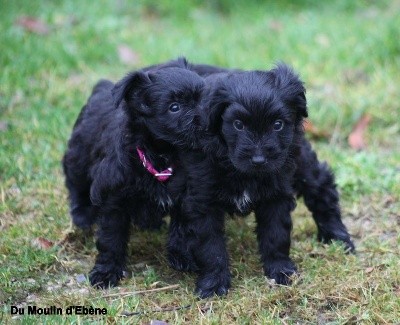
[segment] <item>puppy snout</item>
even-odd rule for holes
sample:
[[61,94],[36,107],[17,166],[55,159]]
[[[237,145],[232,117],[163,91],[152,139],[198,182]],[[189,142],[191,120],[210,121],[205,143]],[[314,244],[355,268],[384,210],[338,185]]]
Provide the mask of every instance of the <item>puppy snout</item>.
[[252,164],[256,166],[260,166],[266,163],[266,158],[264,156],[258,155],[256,155],[251,158],[251,160]]

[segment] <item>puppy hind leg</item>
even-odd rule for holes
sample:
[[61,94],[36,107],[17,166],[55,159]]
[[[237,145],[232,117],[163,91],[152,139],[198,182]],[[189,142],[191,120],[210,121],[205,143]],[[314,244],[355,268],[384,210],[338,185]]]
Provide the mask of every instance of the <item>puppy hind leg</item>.
[[285,199],[270,201],[266,201],[260,204],[255,210],[256,219],[257,223],[256,230],[259,247],[264,270],[266,276],[275,280],[277,284],[281,284],[286,285],[290,284],[290,276],[296,273],[297,269],[295,265],[289,256],[290,246],[290,235],[292,227],[291,217],[290,213],[295,206],[294,199],[289,197]]
[[339,195],[335,185],[334,176],[330,170],[326,163],[320,163],[315,153],[311,148],[310,144],[308,143],[302,147],[302,154],[298,158],[298,168],[295,178],[295,187],[300,195],[304,197],[305,204],[312,214],[318,229],[318,240],[327,243],[337,240],[343,242],[347,251],[351,252],[355,252],[355,247],[345,226],[342,221],[339,203]]
[[345,226],[342,221],[339,203],[339,195],[336,188],[333,175],[328,169],[326,165],[320,164],[318,173],[319,175],[317,185],[314,189],[305,185],[303,193],[304,201],[307,207],[312,213],[312,215],[317,225],[318,231],[318,240],[327,243],[337,240],[343,242],[347,251],[351,252],[355,252],[355,247]]
[[96,215],[95,210],[90,199],[89,186],[78,186],[67,179],[66,185],[69,191],[70,209],[70,213],[72,217],[73,223],[78,227],[85,230],[89,229],[95,221]]
[[99,288],[106,288],[110,286],[116,286],[123,276],[123,271],[126,261],[127,248],[130,230],[130,217],[125,206],[121,206],[110,204],[103,208],[98,223],[99,228],[98,231],[96,244],[98,251],[95,264],[89,275],[89,278],[92,285]]

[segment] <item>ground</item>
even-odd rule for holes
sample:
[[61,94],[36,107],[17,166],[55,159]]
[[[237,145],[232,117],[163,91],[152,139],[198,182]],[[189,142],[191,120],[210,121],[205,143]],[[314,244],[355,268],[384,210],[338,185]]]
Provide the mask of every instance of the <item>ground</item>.
[[[249,0],[245,2],[180,0],[174,2],[149,0],[137,2],[123,1],[0,1],[0,139],[0,322],[11,323],[21,321],[25,324],[47,323],[148,323],[152,320],[161,320],[173,324],[254,324],[400,324],[400,106],[399,95],[400,73],[400,1],[285,1]],[[301,273],[290,287],[276,286],[263,276],[257,253],[253,217],[230,220],[226,228],[233,276],[232,288],[227,297],[200,300],[193,294],[195,275],[179,273],[169,268],[165,258],[166,228],[156,233],[137,231],[131,240],[127,279],[116,289],[101,291],[90,288],[86,277],[96,254],[93,238],[86,238],[70,226],[66,193],[60,162],[75,119],[96,81],[101,78],[117,80],[133,69],[174,58],[184,54],[190,61],[247,69],[268,69],[281,60],[293,66],[305,82],[311,123],[326,135],[317,139],[310,133],[310,138],[321,159],[329,162],[335,173],[341,197],[343,218],[357,245],[357,255],[346,255],[339,245],[324,246],[317,242],[314,222],[301,201],[294,213],[293,245],[291,254]],[[11,305],[21,307],[31,305],[44,307],[80,305],[107,308],[107,316],[28,316],[11,316]],[[347,139],[353,127],[363,115],[372,118],[362,137],[368,144],[358,152],[348,145]]]

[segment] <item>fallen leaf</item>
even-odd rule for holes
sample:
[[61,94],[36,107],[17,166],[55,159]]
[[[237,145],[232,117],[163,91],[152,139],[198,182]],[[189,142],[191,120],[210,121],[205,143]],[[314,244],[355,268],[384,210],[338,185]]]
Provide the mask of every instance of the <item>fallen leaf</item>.
[[304,120],[304,126],[305,132],[306,132],[312,136],[313,138],[318,139],[325,138],[329,138],[330,136],[328,132],[319,129],[309,120]]
[[37,237],[39,238],[35,238],[32,242],[32,246],[36,247],[40,249],[48,249],[54,246],[54,243],[51,241],[41,237]]
[[8,126],[9,126],[7,122],[3,121],[0,121],[0,132],[6,131],[8,130]]
[[374,269],[374,267],[369,267],[365,269],[365,273],[371,273]]
[[368,114],[363,114],[353,128],[353,129],[348,138],[348,142],[351,148],[356,150],[360,150],[365,149],[366,145],[364,134],[367,127],[371,120],[371,116]]
[[45,35],[49,33],[49,29],[48,25],[38,18],[26,16],[22,16],[17,19],[16,24],[21,27],[30,32],[41,35]]
[[121,62],[128,65],[134,65],[138,64],[139,60],[139,57],[137,53],[132,50],[129,46],[125,45],[121,45],[119,46],[118,47],[118,55]]

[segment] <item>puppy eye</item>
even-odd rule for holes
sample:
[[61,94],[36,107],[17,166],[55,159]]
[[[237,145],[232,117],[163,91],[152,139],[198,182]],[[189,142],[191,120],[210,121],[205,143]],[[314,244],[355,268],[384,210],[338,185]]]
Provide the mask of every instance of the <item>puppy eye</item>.
[[238,120],[235,120],[233,123],[234,126],[236,130],[241,131],[244,129],[244,125],[242,121]]
[[175,113],[179,111],[180,109],[180,105],[177,103],[172,103],[169,107],[169,111]]
[[274,123],[274,126],[273,127],[274,131],[280,131],[282,130],[284,126],[284,122],[283,121],[278,119],[278,121],[277,119]]

